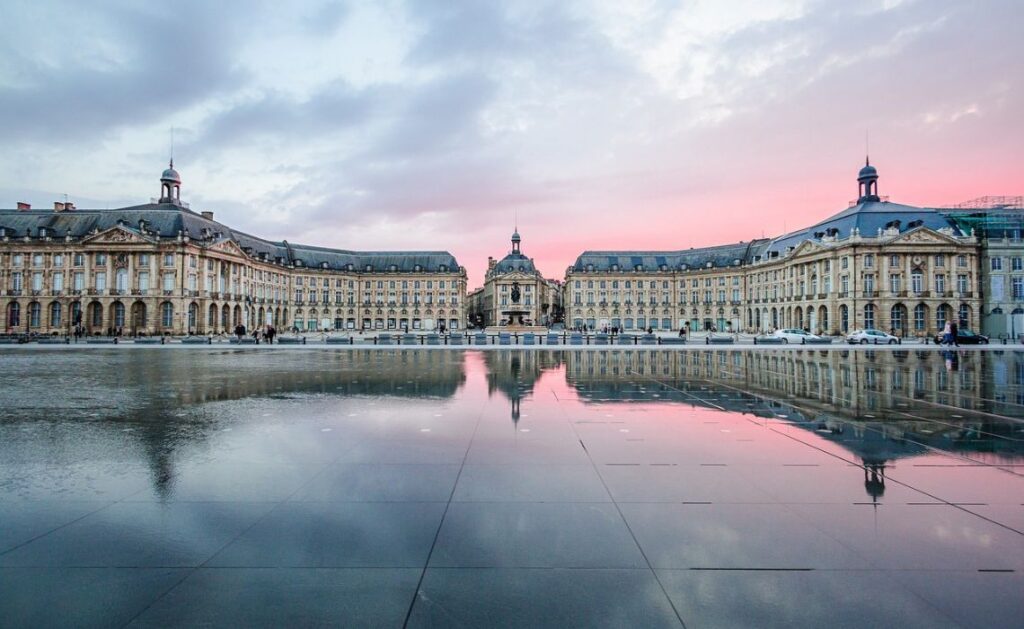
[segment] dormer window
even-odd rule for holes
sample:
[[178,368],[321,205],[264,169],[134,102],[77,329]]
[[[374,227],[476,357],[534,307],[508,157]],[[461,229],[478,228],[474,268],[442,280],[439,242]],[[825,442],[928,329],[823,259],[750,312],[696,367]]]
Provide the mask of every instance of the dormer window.
[[420,272],[422,269],[421,265],[417,264],[415,265],[414,266],[414,271],[416,272]]
[[617,264],[612,264],[611,266],[611,270],[615,272],[619,271],[619,265]]
[[448,266],[443,264],[439,266],[439,271],[442,272],[447,272],[448,270]]
[[321,268],[326,269],[330,268],[328,262],[325,261],[321,263]]
[[301,267],[305,265],[301,259],[297,259],[296,261],[295,259],[295,266]]
[[351,271],[355,270],[353,264],[349,263],[346,266],[346,270]]
[[644,268],[642,264],[636,264],[634,268],[635,271],[640,272],[644,270]]
[[368,264],[368,265],[365,266],[365,271],[368,272],[372,272],[373,270],[373,266]]

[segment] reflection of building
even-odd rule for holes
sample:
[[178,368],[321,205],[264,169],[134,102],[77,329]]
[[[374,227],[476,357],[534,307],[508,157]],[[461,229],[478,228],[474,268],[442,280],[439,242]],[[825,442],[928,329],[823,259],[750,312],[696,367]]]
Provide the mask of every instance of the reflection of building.
[[22,203],[17,210],[0,210],[0,305],[5,315],[2,332],[67,332],[78,323],[94,334],[119,329],[127,333],[231,332],[238,323],[250,328],[270,322],[280,328],[386,329],[447,327],[453,329],[462,327],[466,273],[448,252],[356,252],[269,241],[242,233],[214,220],[212,212],[195,213],[180,198],[181,178],[172,165],[161,175],[161,197],[150,204],[112,210],[79,210],[71,204],[56,203],[53,211],[32,210]]
[[511,403],[511,417],[514,424],[519,421],[521,400],[532,394],[533,388],[543,371],[555,368],[560,362],[560,355],[556,352],[511,350],[484,352],[484,360],[487,370],[488,395],[500,390]]
[[981,332],[992,336],[1007,335],[1014,338],[1024,332],[1024,241],[1021,236],[1024,229],[1024,197],[985,197],[964,203],[944,211],[965,231],[977,236],[981,243],[980,276],[980,289],[983,299],[981,318]]
[[[108,355],[68,356],[77,371],[88,372],[86,398],[69,405],[65,397],[55,395],[52,401],[43,401],[38,382],[51,380],[47,373],[36,373],[27,386],[6,393],[10,408],[19,408],[17,414],[4,416],[4,420],[35,426],[50,422],[58,407],[63,423],[88,427],[91,453],[140,451],[150,472],[155,491],[163,496],[175,480],[177,460],[192,448],[201,448],[222,429],[224,417],[249,417],[245,411],[215,406],[186,415],[207,405],[257,398],[285,400],[307,398],[303,403],[316,404],[316,400],[361,396],[387,400],[393,404],[416,405],[430,398],[452,398],[466,382],[465,352],[450,351],[345,349],[328,353],[276,353],[268,357],[215,350],[192,352],[160,352],[157,360],[153,349],[116,354],[116,362]],[[0,460],[13,461],[23,454],[23,440],[0,440]],[[61,431],[56,428],[47,438],[58,444]],[[97,419],[97,409],[108,409]],[[117,369],[101,368],[116,363]]]
[[[777,352],[710,351],[682,352],[626,350],[613,352],[565,351],[566,378],[583,400],[658,403],[671,402],[701,405],[709,399],[730,411],[768,417],[785,416],[786,420],[838,443],[867,465],[884,466],[885,462],[926,453],[928,445],[945,451],[972,452],[974,458],[983,458],[987,452],[1024,457],[1024,442],[1019,437],[1019,424],[999,419],[998,413],[1020,418],[1024,392],[1024,358],[1014,353],[966,352],[952,371],[940,354],[930,351],[861,352],[844,350]],[[635,386],[638,381],[646,382],[646,391]],[[959,418],[949,407],[961,409]],[[655,388],[659,397],[650,397]]]
[[979,313],[978,242],[972,235],[963,233],[951,219],[935,210],[891,203],[878,195],[878,172],[867,164],[858,173],[859,196],[856,204],[815,225],[774,238],[713,247],[675,251],[585,251],[567,271],[564,297],[568,323],[579,326],[670,329],[677,328],[760,331],[775,328],[805,327],[813,332],[844,333],[857,328],[877,328],[908,336],[930,335],[955,318],[970,326]]
[[544,278],[536,268],[533,261],[520,251],[521,237],[516,229],[511,238],[511,249],[506,256],[499,260],[489,258],[483,288],[478,292],[474,291],[471,309],[484,326],[509,325],[549,325],[560,318],[561,304],[561,288],[558,282]]

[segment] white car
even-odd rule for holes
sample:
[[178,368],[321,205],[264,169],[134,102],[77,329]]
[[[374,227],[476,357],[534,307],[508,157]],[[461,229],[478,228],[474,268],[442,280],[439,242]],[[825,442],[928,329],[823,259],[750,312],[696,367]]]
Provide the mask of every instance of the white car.
[[800,329],[779,329],[772,333],[772,338],[780,338],[786,343],[797,343],[802,344],[809,340],[821,340],[819,336],[812,334]]
[[847,337],[847,342],[853,344],[900,344],[901,340],[895,336],[876,329],[866,329],[862,330],[856,330],[850,333]]

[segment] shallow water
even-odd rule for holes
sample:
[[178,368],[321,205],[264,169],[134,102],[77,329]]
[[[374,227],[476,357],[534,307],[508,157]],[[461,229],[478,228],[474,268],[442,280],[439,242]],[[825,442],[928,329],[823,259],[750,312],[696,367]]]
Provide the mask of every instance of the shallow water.
[[1013,352],[730,350],[501,351],[168,348],[0,349],[0,617],[4,626],[93,625],[300,624],[606,626],[1019,626],[1024,604],[1024,354]]

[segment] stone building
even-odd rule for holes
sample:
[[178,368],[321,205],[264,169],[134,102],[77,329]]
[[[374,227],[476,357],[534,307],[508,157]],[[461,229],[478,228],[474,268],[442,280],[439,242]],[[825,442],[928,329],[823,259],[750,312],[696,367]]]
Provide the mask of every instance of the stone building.
[[181,177],[172,164],[161,176],[161,197],[148,204],[111,210],[80,210],[69,204],[56,203],[53,210],[33,210],[24,203],[14,210],[0,210],[0,311],[4,312],[3,333],[68,333],[79,325],[86,334],[139,334],[230,333],[239,323],[250,329],[269,323],[280,329],[461,329],[464,318],[466,272],[449,252],[354,252],[265,240],[231,228],[214,220],[213,212],[194,213],[180,197]]
[[535,267],[533,259],[524,255],[521,250],[521,237],[516,228],[511,238],[511,250],[500,261],[489,257],[482,291],[478,294],[474,293],[474,310],[482,319],[483,326],[497,326],[515,323],[528,326],[537,325],[547,326],[559,319],[562,306],[562,291],[559,283],[545,278]]
[[816,333],[841,334],[860,328],[877,328],[903,336],[931,336],[950,319],[967,326],[976,325],[981,303],[979,292],[979,241],[938,210],[892,203],[878,195],[878,172],[868,163],[858,172],[858,199],[850,207],[814,225],[770,239],[678,251],[585,251],[567,271],[565,287],[566,321],[572,326],[669,329],[765,332],[779,328],[804,328]]

